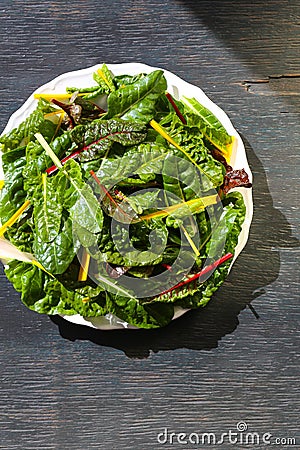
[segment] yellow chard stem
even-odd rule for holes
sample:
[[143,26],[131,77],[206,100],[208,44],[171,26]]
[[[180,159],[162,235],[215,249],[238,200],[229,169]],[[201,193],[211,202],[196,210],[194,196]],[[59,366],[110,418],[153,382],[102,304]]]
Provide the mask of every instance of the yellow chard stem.
[[47,173],[42,173],[42,185],[43,203],[43,208],[46,212],[47,198]]
[[78,281],[86,281],[88,277],[88,273],[90,262],[90,254],[85,250],[84,249],[82,261],[78,277]]
[[[3,234],[6,232],[7,228],[11,227],[15,223],[16,223],[19,218],[22,214],[28,207],[30,205],[30,201],[28,199],[13,215],[5,224],[0,227],[0,246],[2,246],[2,250],[5,252],[0,256],[5,259],[18,259],[18,260],[30,263],[42,270],[46,273],[53,278],[56,278],[52,274],[45,269],[31,254],[22,252],[16,247],[7,240],[2,238]],[[47,175],[42,173],[42,180],[44,191],[45,196],[46,183],[46,179]]]
[[65,112],[62,109],[58,109],[49,113],[44,114],[44,117],[45,119],[52,116],[59,115]]
[[185,154],[190,160],[192,158],[186,153],[184,149],[183,150],[172,137],[168,134],[164,128],[153,119],[150,121],[150,125],[163,137],[170,143]]
[[101,78],[107,85],[109,88],[110,86],[110,84],[103,71],[100,67],[97,71],[98,74]]
[[197,210],[203,210],[207,206],[217,203],[218,199],[218,194],[194,199],[174,205],[165,208],[156,212],[150,213],[139,217],[139,221],[146,220],[155,219],[159,218],[164,217],[173,213],[177,210],[182,207],[187,206],[191,208],[197,206],[198,206]]
[[115,91],[115,87],[110,77],[105,74],[105,69],[108,70],[107,66],[104,64],[103,63],[102,68],[97,69],[97,73],[99,76],[104,82],[108,87],[110,91]]
[[55,277],[42,266],[42,264],[40,264],[37,260],[33,259],[32,262],[33,266],[34,265],[43,271],[47,274],[54,279]]
[[44,202],[46,202],[46,198],[47,184],[47,173],[43,173],[42,175],[42,179],[43,191]]
[[[34,96],[35,99],[39,99],[42,98],[49,101],[54,98],[58,100],[69,99],[75,94],[73,93],[58,93],[52,92],[54,93],[35,93]],[[78,96],[82,96],[87,95],[84,93],[78,93]]]
[[52,142],[53,140],[56,136],[62,124],[65,114],[65,113],[63,110],[60,114],[58,122],[53,136],[51,140]]
[[214,183],[214,181],[211,176],[204,171],[184,149],[168,134],[164,128],[153,119],[149,122],[154,129],[171,144],[174,146],[184,154],[202,173],[204,173],[207,178]]
[[4,186],[4,180],[0,180],[0,189],[1,191]]
[[[42,146],[55,165],[58,169],[63,169],[63,165],[62,164],[45,139],[44,138],[40,133],[36,133],[35,136],[38,141]],[[78,278],[79,281],[86,281],[88,276],[88,271],[90,260],[90,255],[85,251],[84,251],[82,264],[80,270]],[[43,187],[45,193],[46,183],[46,174],[43,174],[42,179]]]
[[3,262],[12,260],[16,260],[35,265],[37,267],[47,273],[50,277],[55,278],[52,274],[45,269],[38,261],[34,259],[33,255],[30,253],[24,252],[20,250],[8,240],[4,238],[0,237],[0,258]]
[[200,253],[198,249],[192,239],[187,231],[183,225],[181,225],[181,228],[185,236],[194,252],[197,257],[201,254]]
[[30,201],[28,200],[24,202],[24,203],[13,215],[5,224],[0,227],[0,238],[6,232],[7,228],[11,227],[18,219],[21,215],[28,207],[30,203]]
[[63,167],[59,159],[53,151],[47,142],[44,138],[40,133],[36,133],[35,136],[38,141],[44,149],[53,162],[57,168],[62,169]]
[[232,140],[231,143],[226,145],[226,151],[225,158],[228,163],[230,163],[231,157],[234,149],[236,148],[237,144],[237,138],[235,136],[231,136]]

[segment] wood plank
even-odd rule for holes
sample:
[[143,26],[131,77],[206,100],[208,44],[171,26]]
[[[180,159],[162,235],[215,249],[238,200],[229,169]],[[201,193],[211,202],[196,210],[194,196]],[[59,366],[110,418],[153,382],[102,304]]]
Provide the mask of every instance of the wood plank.
[[[300,71],[299,32],[300,4],[295,0],[245,1],[145,0],[141,2],[79,1],[74,2],[30,0],[2,0],[0,22],[1,61],[0,84],[1,99],[0,126],[2,130],[9,117],[37,87],[62,73],[102,62],[114,63],[138,61],[165,68],[199,86],[227,113],[243,137],[254,176],[254,218],[248,245],[239,258],[229,278],[207,308],[190,313],[168,328],[152,332],[94,332],[34,313],[25,308],[1,270],[0,275],[0,447],[6,450],[25,449],[138,449],[173,448],[181,444],[158,444],[157,437],[167,427],[169,433],[214,433],[219,437],[230,430],[236,431],[238,422],[245,421],[249,432],[272,434],[272,438],[297,439],[296,446],[277,445],[278,448],[298,448],[300,443],[299,430],[299,183],[299,75]],[[186,448],[206,448],[210,446],[185,445]],[[259,318],[248,307],[250,302]],[[239,449],[252,447],[240,444]]]

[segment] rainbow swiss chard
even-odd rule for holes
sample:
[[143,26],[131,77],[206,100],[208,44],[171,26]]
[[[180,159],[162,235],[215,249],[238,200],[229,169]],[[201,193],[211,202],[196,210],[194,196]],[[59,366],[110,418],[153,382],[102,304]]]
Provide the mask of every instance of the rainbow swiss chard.
[[[217,118],[194,99],[183,98],[179,102],[166,94],[167,84],[162,70],[156,70],[148,74],[114,76],[104,64],[94,75],[95,86],[80,89],[73,87],[67,89],[71,96],[76,93],[69,103],[63,103],[56,99],[51,103],[41,97],[35,111],[16,129],[0,138],[5,178],[5,183],[0,195],[0,221],[3,226],[26,200],[30,205],[11,226],[5,227],[5,237],[20,250],[32,253],[44,270],[24,261],[10,260],[6,269],[7,276],[21,294],[22,302],[38,313],[72,315],[77,313],[88,318],[112,313],[125,321],[140,328],[155,328],[167,325],[174,315],[174,307],[195,308],[206,304],[225,279],[231,262],[223,255],[234,254],[245,215],[245,207],[241,193],[229,191],[233,185],[247,185],[246,174],[241,170],[232,172],[229,162],[233,141]],[[173,285],[161,288],[160,294],[137,298],[132,290],[119,284],[123,276],[144,280],[165,272],[167,281],[174,279]],[[76,256],[84,252],[90,257],[90,271],[87,279],[80,279],[80,262]],[[184,264],[171,271],[180,253],[183,263],[191,263],[190,283],[185,281]],[[208,279],[198,276],[207,264],[218,266]],[[122,243],[125,225],[130,224],[130,238],[120,250],[114,239]],[[97,105],[98,96],[106,97],[106,112]],[[61,110],[69,116],[69,123],[60,120]],[[39,133],[44,136],[49,152],[37,137]],[[208,214],[214,207],[217,213],[212,221]],[[223,190],[223,196],[215,195]]]

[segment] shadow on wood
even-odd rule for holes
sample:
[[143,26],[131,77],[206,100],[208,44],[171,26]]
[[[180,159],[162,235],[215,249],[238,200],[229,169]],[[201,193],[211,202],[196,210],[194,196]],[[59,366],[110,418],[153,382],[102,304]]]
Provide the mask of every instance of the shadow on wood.
[[203,25],[213,32],[215,37],[235,54],[237,58],[245,63],[253,73],[251,80],[239,80],[244,84],[251,94],[280,96],[288,104],[296,108],[294,112],[299,112],[299,84],[300,80],[299,61],[299,2],[286,0],[269,2],[255,2],[255,6],[250,2],[246,0],[203,1],[179,0],[186,10],[192,21],[199,20],[199,28]]

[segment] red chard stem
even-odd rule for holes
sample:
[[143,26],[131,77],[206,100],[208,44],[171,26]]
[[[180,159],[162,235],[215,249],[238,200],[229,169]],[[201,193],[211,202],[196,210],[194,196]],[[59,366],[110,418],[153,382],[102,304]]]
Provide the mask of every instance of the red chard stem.
[[168,289],[162,292],[160,295],[161,296],[181,287],[182,287],[191,282],[205,275],[211,271],[212,271],[225,262],[233,257],[233,253],[227,253],[213,263],[205,267],[199,272],[193,275],[187,279]]
[[169,101],[173,107],[178,117],[179,117],[183,124],[186,124],[187,122],[186,120],[180,111],[172,97],[171,94],[167,93],[166,92],[166,96]]

